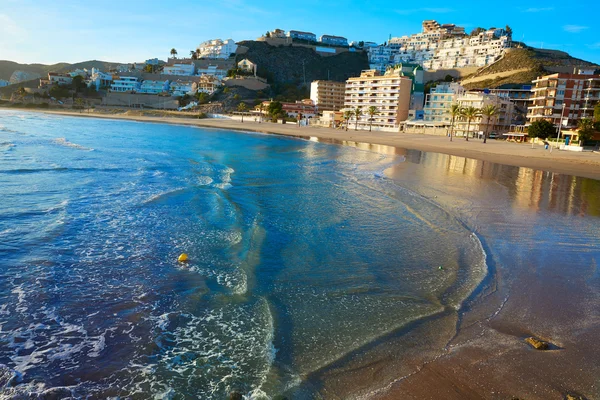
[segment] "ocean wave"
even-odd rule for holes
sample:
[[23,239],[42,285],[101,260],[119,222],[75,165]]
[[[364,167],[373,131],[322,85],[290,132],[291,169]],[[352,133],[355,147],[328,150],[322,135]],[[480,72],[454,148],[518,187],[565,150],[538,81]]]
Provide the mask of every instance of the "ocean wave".
[[52,140],[53,143],[66,147],[74,148],[80,150],[88,151],[92,151],[95,149],[87,147],[74,143],[70,142],[65,138],[57,138]]

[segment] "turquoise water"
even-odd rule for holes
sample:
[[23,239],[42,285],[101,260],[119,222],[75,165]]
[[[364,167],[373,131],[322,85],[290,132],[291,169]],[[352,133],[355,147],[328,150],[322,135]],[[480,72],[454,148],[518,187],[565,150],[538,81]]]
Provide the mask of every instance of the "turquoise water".
[[[400,179],[392,179],[384,172],[407,163],[402,156],[288,138],[169,125],[51,116],[0,110],[0,365],[0,396],[53,391],[78,396],[106,397],[223,399],[234,389],[252,398],[268,398],[297,386],[306,376],[410,322],[460,306],[487,274],[486,255],[477,237],[458,220],[431,200],[404,187]],[[177,263],[177,256],[184,251],[191,257],[187,264]]]

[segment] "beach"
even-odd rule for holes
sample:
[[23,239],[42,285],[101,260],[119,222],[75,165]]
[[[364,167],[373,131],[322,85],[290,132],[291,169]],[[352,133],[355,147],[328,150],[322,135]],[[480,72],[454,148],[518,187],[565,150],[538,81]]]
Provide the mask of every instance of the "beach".
[[[543,147],[489,140],[485,145],[481,141],[385,132],[348,131],[244,121],[174,118],[44,111],[48,114],[182,125],[223,130],[227,145],[246,139],[227,130],[276,134],[353,147],[368,151],[341,154],[347,169],[340,169],[331,179],[343,175],[347,184],[357,177],[359,185],[330,193],[332,212],[315,217],[329,184],[312,189],[332,167],[329,146],[313,147],[286,143],[278,159],[284,160],[300,154],[308,164],[293,163],[291,171],[302,180],[296,205],[289,205],[307,232],[319,234],[318,242],[288,251],[266,271],[253,272],[247,265],[248,276],[261,276],[268,281],[288,259],[289,277],[278,284],[308,279],[293,267],[307,258],[317,262],[317,272],[329,286],[339,271],[328,268],[329,263],[346,257],[353,262],[362,258],[371,262],[367,235],[339,254],[329,253],[350,240],[342,234],[326,253],[312,253],[337,232],[354,232],[377,221],[372,236],[394,223],[401,213],[413,230],[395,231],[393,238],[378,236],[373,249],[390,240],[381,262],[383,272],[395,265],[386,263],[402,245],[411,250],[402,257],[439,252],[439,264],[432,264],[427,276],[438,280],[451,269],[453,258],[468,265],[475,263],[472,253],[450,255],[452,248],[441,251],[439,242],[420,240],[417,232],[422,223],[433,234],[467,243],[467,248],[481,251],[486,265],[485,277],[465,277],[465,281],[480,282],[468,297],[454,302],[451,291],[439,295],[441,307],[410,323],[393,328],[395,307],[376,309],[381,315],[365,328],[368,341],[347,343],[348,351],[328,362],[318,362],[319,352],[284,351],[296,337],[291,334],[273,342],[283,365],[290,359],[306,367],[299,384],[283,393],[289,398],[362,399],[563,399],[569,394],[589,399],[600,398],[600,349],[595,345],[600,331],[600,285],[597,220],[600,216],[600,154],[543,151]],[[195,232],[187,226],[186,207],[175,208],[167,202],[187,192],[167,178],[162,147],[148,145],[147,154],[137,161],[144,165],[155,156],[155,162],[147,172],[150,183],[162,177],[172,188],[132,207],[141,219],[133,225],[160,221],[160,231],[180,227],[174,236]],[[269,141],[281,140],[267,137],[243,160],[235,160],[241,167],[231,168],[223,160],[211,183],[216,194],[229,190],[242,166],[253,165],[255,157],[265,154]],[[233,223],[232,210],[252,209],[246,193],[220,216],[210,213],[231,201],[231,190],[218,202],[207,204],[204,216],[210,223]],[[272,238],[254,225],[262,213],[239,219],[249,222],[246,255],[261,246],[288,247],[287,238],[271,245]],[[89,151],[91,156],[102,157],[103,151],[93,152],[93,140],[78,132],[86,126],[80,123],[57,144],[64,151]],[[283,309],[297,297],[308,303],[319,296],[312,291],[300,292],[290,285],[270,307]],[[259,200],[276,187],[276,180],[261,170],[237,190],[252,190],[258,178],[267,180],[254,195]],[[355,323],[331,328],[323,346],[365,319],[333,310],[331,314]],[[376,204],[367,214],[349,215],[344,208],[363,195],[365,204]],[[296,189],[283,187],[264,210],[280,207],[283,216],[289,212],[281,200]],[[120,211],[110,227],[103,224],[113,216],[104,210],[89,217],[111,234],[120,217]],[[312,325],[311,309],[307,307],[307,320],[277,317],[273,324]],[[128,172],[128,162],[118,169],[114,165],[118,157],[95,175],[107,174],[107,184],[112,184],[112,171]],[[156,324],[160,328],[187,324],[187,320],[168,314]],[[552,343],[548,351],[535,350],[523,340],[532,336]],[[163,223],[161,218],[145,218],[144,207],[152,207],[153,215],[168,216],[168,209],[184,212]],[[107,195],[109,199],[139,190],[128,184]],[[339,300],[341,292],[329,294],[319,308],[325,310]],[[97,227],[79,238],[93,248],[106,243],[93,243]],[[183,293],[200,290],[176,272]],[[365,273],[352,287],[352,297],[363,293],[362,280],[372,278]],[[309,230],[331,216],[336,220],[329,230]],[[386,279],[379,279],[370,284],[383,293],[392,293],[394,288],[385,287]],[[364,158],[378,167],[362,171],[352,165]],[[276,361],[270,375],[286,375]],[[251,293],[258,284],[248,277],[246,290]],[[129,233],[138,241],[137,232],[130,232],[123,223],[121,237]],[[182,171],[195,170],[198,160],[188,166],[183,163]],[[386,316],[391,328],[375,325]],[[302,338],[323,335],[308,329]],[[264,309],[262,300],[250,303],[257,310]],[[412,296],[400,297],[392,299],[402,305]],[[207,190],[197,187],[199,178],[194,175],[193,190]],[[413,277],[395,282],[399,285],[412,283]],[[187,143],[194,143],[194,133],[182,132],[189,137]],[[112,133],[118,151],[121,136]],[[265,226],[281,228],[281,219]],[[248,264],[259,263],[260,251]],[[361,215],[364,224],[350,225]],[[365,253],[349,254],[365,245]],[[162,246],[158,238],[147,247]],[[138,302],[153,294],[140,293]],[[186,202],[199,202],[191,193]],[[142,174],[134,169],[128,179]],[[389,156],[379,160],[373,153]],[[399,198],[403,207],[393,208]],[[87,205],[77,212],[87,214]],[[169,278],[162,284],[171,289]],[[60,121],[53,121],[59,133]],[[174,143],[171,156],[178,153]],[[141,326],[149,322],[139,317]],[[117,313],[122,305],[114,304]],[[141,133],[136,139],[144,143]]]
[[501,140],[489,140],[484,145],[480,139],[471,139],[467,142],[463,137],[457,137],[450,141],[448,137],[419,134],[408,134],[397,132],[355,130],[350,126],[348,130],[309,126],[301,127],[296,124],[276,124],[268,122],[259,123],[248,117],[242,122],[230,119],[203,119],[145,116],[140,112],[133,112],[117,114],[93,113],[84,113],[69,111],[32,111],[63,115],[131,120],[145,122],[154,122],[198,126],[210,128],[240,130],[307,138],[315,137],[325,141],[340,142],[358,142],[447,154],[509,165],[525,167],[595,179],[600,179],[600,153],[594,152],[548,151],[541,144],[535,144],[532,149],[532,144],[508,142]]

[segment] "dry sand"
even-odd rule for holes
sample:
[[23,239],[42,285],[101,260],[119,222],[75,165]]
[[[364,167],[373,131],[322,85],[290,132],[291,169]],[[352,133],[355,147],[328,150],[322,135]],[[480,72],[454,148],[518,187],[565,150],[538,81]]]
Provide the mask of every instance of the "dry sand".
[[94,113],[83,113],[67,111],[43,111],[44,113],[76,116],[131,120],[143,122],[152,122],[199,126],[213,128],[267,133],[307,138],[314,137],[341,143],[349,141],[391,146],[409,149],[440,153],[488,161],[496,163],[530,168],[600,180],[600,153],[594,152],[549,151],[544,149],[542,145],[536,145],[508,142],[501,140],[488,140],[486,144],[477,139],[471,139],[467,142],[464,138],[454,138],[451,143],[448,137],[417,134],[408,134],[396,132],[354,131],[351,127],[348,131],[321,127],[300,127],[295,124],[275,124],[268,122],[259,123],[248,117],[244,122],[228,119],[201,119],[170,117],[160,117],[137,115],[129,113],[116,114]]

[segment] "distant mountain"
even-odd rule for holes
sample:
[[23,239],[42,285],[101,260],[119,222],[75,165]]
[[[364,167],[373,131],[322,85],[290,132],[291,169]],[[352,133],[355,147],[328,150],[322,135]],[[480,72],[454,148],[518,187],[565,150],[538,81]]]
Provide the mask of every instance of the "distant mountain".
[[72,64],[66,63],[60,63],[48,65],[44,64],[20,64],[12,61],[0,60],[0,79],[6,80],[10,80],[12,75],[17,71],[21,71],[28,74],[23,74],[23,78],[30,78],[34,73],[38,76],[46,76],[50,72],[65,72],[79,68],[98,68],[105,71],[115,67],[121,64],[95,60],[86,61]]

